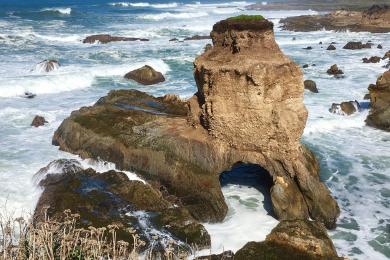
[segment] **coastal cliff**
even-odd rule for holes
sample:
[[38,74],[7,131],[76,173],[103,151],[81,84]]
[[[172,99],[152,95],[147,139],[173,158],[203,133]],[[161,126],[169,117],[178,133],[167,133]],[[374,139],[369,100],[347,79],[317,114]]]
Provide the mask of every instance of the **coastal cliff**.
[[238,164],[247,163],[259,165],[272,177],[273,183],[270,189],[273,211],[279,220],[313,219],[324,224],[328,228],[334,228],[339,212],[338,206],[325,185],[319,179],[319,164],[312,152],[300,143],[307,117],[307,111],[303,103],[303,77],[299,66],[282,53],[274,39],[273,24],[260,16],[230,18],[215,24],[211,33],[213,46],[194,60],[194,74],[198,91],[189,101],[184,101],[172,94],[157,98],[136,90],[115,90],[99,100],[95,105],[72,112],[71,116],[64,120],[53,136],[53,143],[63,150],[88,158],[101,159],[115,163],[119,169],[134,171],[145,179],[174,197],[177,204],[190,212],[196,221],[221,222],[227,214],[227,206],[222,193],[219,178],[220,174]]

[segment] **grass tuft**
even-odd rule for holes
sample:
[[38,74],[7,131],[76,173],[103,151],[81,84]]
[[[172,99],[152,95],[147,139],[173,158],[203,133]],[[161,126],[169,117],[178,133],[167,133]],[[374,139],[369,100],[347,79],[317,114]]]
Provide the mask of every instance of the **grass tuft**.
[[253,21],[264,20],[265,18],[261,15],[238,15],[240,16],[231,17],[226,20],[233,21]]

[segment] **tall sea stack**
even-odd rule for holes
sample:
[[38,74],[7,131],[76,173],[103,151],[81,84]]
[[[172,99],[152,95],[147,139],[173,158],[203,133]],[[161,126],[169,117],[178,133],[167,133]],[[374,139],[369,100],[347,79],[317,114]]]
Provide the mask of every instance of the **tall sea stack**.
[[115,163],[119,168],[134,171],[147,180],[160,185],[198,220],[214,222],[223,220],[227,212],[227,206],[220,188],[219,175],[238,163],[256,164],[264,168],[274,180],[270,191],[274,213],[279,220],[311,218],[322,222],[329,228],[334,228],[339,209],[326,186],[319,180],[319,165],[313,154],[299,142],[308,116],[302,100],[304,88],[300,67],[282,53],[275,41],[272,23],[260,16],[231,18],[215,24],[211,33],[213,46],[195,60],[195,75],[198,91],[190,100],[184,101],[173,95],[156,98],[136,90],[117,90],[100,99],[94,106],[82,108],[65,120],[54,134],[53,142],[62,149],[87,158],[98,158]]

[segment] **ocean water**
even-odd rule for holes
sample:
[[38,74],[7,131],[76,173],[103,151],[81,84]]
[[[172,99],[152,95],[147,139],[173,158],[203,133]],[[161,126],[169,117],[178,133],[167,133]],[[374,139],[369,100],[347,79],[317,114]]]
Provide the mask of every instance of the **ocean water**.
[[[246,12],[243,8],[251,2],[203,1],[199,2],[185,1],[128,1],[88,0],[84,1],[18,0],[0,0],[0,207],[17,212],[32,212],[41,192],[33,180],[33,175],[52,160],[60,158],[79,159],[73,155],[59,151],[51,143],[52,135],[61,122],[75,109],[92,104],[111,89],[137,89],[156,95],[175,93],[184,98],[192,96],[196,89],[192,73],[194,57],[201,53],[208,40],[179,42],[168,42],[172,38],[183,38],[197,34],[207,35],[215,22],[227,17],[244,13],[262,14],[275,23],[276,39],[283,51],[299,64],[317,64],[304,70],[305,78],[316,80],[320,94],[305,92],[305,102],[309,112],[309,117],[302,141],[314,150],[321,163],[321,178],[329,187],[341,207],[341,213],[336,230],[329,232],[340,255],[348,256],[353,259],[390,259],[390,186],[390,134],[365,126],[364,121],[368,111],[364,110],[351,116],[331,115],[328,110],[332,103],[348,100],[362,100],[369,84],[374,83],[378,75],[384,71],[383,64],[363,64],[361,58],[375,55],[382,56],[390,47],[390,34],[316,32],[306,33],[296,33],[281,31],[278,26],[280,18],[296,15],[316,13],[312,11],[288,11]],[[237,250],[247,242],[254,240],[261,241],[277,223],[263,207],[264,196],[253,186],[232,183],[224,186],[223,191],[229,207],[228,215],[222,224],[204,224],[213,238],[211,252],[216,253],[226,250]],[[123,79],[125,73],[146,63],[165,74],[167,81],[158,85],[145,87]],[[105,44],[81,44],[82,40],[86,35],[105,33],[124,36],[150,38],[150,42],[128,42]],[[351,40],[370,41],[383,44],[383,51],[376,48],[355,51],[341,50],[342,45]],[[36,69],[36,64],[45,59],[58,59],[61,65],[59,69],[48,73]],[[326,70],[336,62],[345,73],[344,79],[334,79],[326,74]],[[36,114],[44,116],[49,124],[38,128],[29,127],[32,120]],[[101,171],[113,168],[111,164],[83,161],[82,163]],[[331,52],[325,50],[328,44],[334,41],[338,50]],[[27,91],[38,95],[32,99],[26,99],[21,96]],[[302,50],[311,45],[313,50]]]

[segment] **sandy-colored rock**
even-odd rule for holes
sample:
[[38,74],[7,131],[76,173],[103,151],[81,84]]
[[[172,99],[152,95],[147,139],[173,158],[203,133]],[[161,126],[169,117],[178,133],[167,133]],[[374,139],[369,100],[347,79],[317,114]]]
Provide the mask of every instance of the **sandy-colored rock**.
[[144,85],[151,85],[160,83],[165,81],[165,79],[162,73],[155,70],[150,66],[146,65],[140,68],[129,72],[124,76],[126,79],[130,79]]
[[87,157],[99,158],[116,163],[119,168],[132,170],[151,180],[159,181],[168,191],[178,197],[183,205],[198,221],[222,221],[227,212],[227,207],[220,188],[219,174],[230,169],[236,162],[257,164],[264,168],[273,178],[273,185],[270,192],[274,212],[278,219],[305,219],[309,217],[321,221],[329,228],[334,228],[339,209],[326,186],[319,180],[319,165],[313,154],[299,142],[308,116],[303,101],[303,81],[300,67],[282,53],[275,41],[272,23],[264,19],[252,19],[246,20],[228,19],[215,24],[211,35],[214,46],[196,59],[194,73],[198,92],[185,103],[178,101],[174,103],[163,98],[155,98],[138,91],[113,91],[94,106],[80,109],[64,121],[55,133],[53,143],[59,145],[61,149]]
[[371,84],[368,89],[370,94],[371,106],[370,112],[366,120],[367,125],[375,127],[383,130],[390,131],[390,71],[387,71],[381,75],[377,80],[376,84]]

